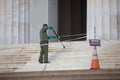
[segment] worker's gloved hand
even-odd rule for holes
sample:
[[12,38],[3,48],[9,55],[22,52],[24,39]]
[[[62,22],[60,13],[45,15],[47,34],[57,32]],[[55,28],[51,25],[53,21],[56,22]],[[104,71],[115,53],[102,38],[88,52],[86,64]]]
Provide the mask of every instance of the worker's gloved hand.
[[48,36],[49,39],[53,39],[57,37],[55,36]]
[[56,37],[59,39],[62,37],[58,36]]
[[53,29],[53,27],[52,26],[48,26],[48,29]]

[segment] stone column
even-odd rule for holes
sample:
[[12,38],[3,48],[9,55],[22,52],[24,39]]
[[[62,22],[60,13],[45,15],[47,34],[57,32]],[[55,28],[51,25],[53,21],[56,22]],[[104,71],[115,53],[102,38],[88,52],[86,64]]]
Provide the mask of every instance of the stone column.
[[113,40],[117,40],[118,38],[118,30],[117,32],[119,25],[118,27],[117,20],[118,19],[117,16],[118,18],[117,13],[118,15],[117,10],[117,0],[111,0],[110,5],[110,9],[111,13],[110,14],[110,36],[111,34],[110,38]]
[[4,26],[4,21],[5,17],[4,19],[5,12],[4,10],[5,8],[5,0],[0,0],[0,45],[3,45],[4,43],[4,28],[5,24]]
[[[102,10],[102,14],[103,20],[102,18],[103,22],[102,20],[102,26],[101,27],[103,31],[102,30],[102,34],[101,38],[104,39],[104,38],[109,40],[110,38],[110,0],[102,0],[102,4],[101,5],[103,6]],[[97,7],[97,6],[96,5],[96,7]],[[99,35],[99,34],[98,33],[98,35]]]
[[24,37],[25,31],[24,33],[25,21],[25,10],[24,6],[25,8],[25,4],[24,0],[20,0],[20,4],[19,2],[20,5],[19,10],[19,14],[22,14],[20,15],[19,16],[19,21],[20,19],[19,26],[19,43],[22,44],[24,43],[24,39],[25,35]]
[[25,28],[24,32],[25,36],[24,34],[24,43],[30,43],[30,0],[24,0],[24,11],[25,9],[24,13],[25,17],[24,15],[24,30]]
[[90,27],[91,33],[89,34],[91,38],[94,38],[94,27],[96,27],[96,15],[95,17],[96,11],[96,0],[90,0],[91,2],[90,1],[91,5],[90,12],[90,18],[91,16],[90,20],[91,18],[91,23]]
[[118,25],[120,25],[119,21],[120,23],[120,18],[119,13],[120,15],[120,9],[118,9],[120,4],[120,1],[118,0],[88,0],[87,5],[88,6],[87,9],[87,31],[88,39],[91,38],[93,38],[94,34],[94,27],[96,27],[96,31],[97,35],[96,33],[97,38],[111,40],[118,40],[120,37],[120,26]]
[[30,11],[29,13],[30,9],[30,0],[0,0],[0,44],[7,44],[5,45],[12,44],[18,44],[29,43],[30,35]]
[[[98,6],[96,8],[96,18],[95,16],[96,20],[95,18],[96,23],[95,21],[96,25],[95,28],[96,26],[96,31],[98,35],[99,33],[99,36],[102,36],[102,30],[103,32],[102,27],[103,29],[102,20],[103,20],[102,13],[103,6],[100,4],[102,4],[102,0],[96,0],[96,5],[94,6]],[[99,38],[98,36],[97,38]]]
[[120,0],[117,0],[117,24],[118,28],[117,33],[118,31],[118,40],[120,40]]
[[12,42],[12,36],[11,38],[12,34],[12,0],[5,0],[5,23],[4,21],[5,25],[4,28],[5,28],[4,32],[5,44],[11,44]]
[[13,0],[12,5],[12,44],[18,44],[18,35],[19,21],[19,0]]

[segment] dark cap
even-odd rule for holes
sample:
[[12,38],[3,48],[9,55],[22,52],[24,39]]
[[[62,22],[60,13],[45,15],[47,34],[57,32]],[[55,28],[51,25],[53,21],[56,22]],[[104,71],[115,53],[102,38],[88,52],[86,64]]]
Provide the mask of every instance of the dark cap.
[[43,24],[43,27],[47,27],[48,25],[47,24]]

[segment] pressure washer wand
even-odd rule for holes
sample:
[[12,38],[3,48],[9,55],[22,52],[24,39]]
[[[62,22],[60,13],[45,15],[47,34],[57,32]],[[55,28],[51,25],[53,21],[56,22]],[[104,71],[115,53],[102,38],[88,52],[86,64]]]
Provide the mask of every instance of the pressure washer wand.
[[52,30],[57,37],[58,41],[62,44],[63,48],[65,48],[65,46],[60,40],[60,36],[56,33],[54,29],[52,27]]

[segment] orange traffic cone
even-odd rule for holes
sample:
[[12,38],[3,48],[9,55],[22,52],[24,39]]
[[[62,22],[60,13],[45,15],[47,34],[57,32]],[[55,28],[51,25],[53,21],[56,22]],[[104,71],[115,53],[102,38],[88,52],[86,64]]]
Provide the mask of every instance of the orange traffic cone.
[[94,48],[92,60],[91,67],[90,69],[99,69],[100,67],[98,57],[97,53],[97,49],[95,45]]

